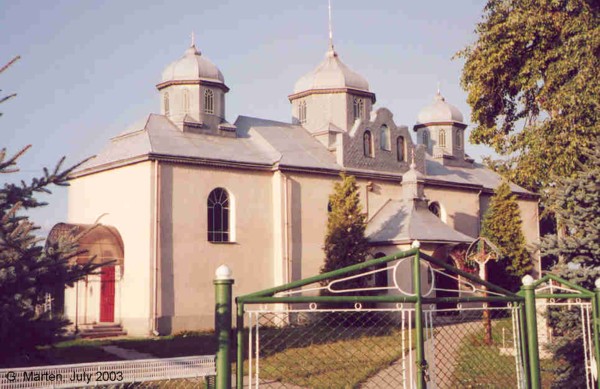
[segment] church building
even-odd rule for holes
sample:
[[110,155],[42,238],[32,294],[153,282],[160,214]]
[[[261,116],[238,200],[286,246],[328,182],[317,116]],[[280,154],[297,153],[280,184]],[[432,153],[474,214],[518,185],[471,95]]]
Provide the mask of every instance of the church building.
[[[89,276],[64,292],[65,315],[79,326],[112,322],[131,335],[167,334],[213,327],[213,282],[216,267],[227,263],[235,277],[234,294],[241,295],[318,274],[324,260],[323,246],[328,215],[328,198],[341,172],[357,177],[362,205],[368,221],[366,232],[374,257],[407,249],[414,240],[420,240],[423,251],[445,258],[449,247],[470,242],[479,236],[482,218],[501,177],[468,157],[465,140],[466,125],[462,113],[437,91],[430,104],[417,113],[411,126],[397,124],[388,108],[375,108],[376,95],[365,78],[346,66],[331,43],[320,65],[297,80],[289,96],[291,120],[287,123],[243,115],[229,122],[226,113],[226,95],[230,90],[220,69],[193,44],[180,57],[165,68],[157,87],[161,113],[151,113],[107,142],[106,147],[72,174],[69,192],[68,220],[55,226],[50,236],[74,229],[81,233],[96,261],[115,260],[98,275]],[[518,199],[527,244],[539,241],[537,196],[514,184],[510,187]]]

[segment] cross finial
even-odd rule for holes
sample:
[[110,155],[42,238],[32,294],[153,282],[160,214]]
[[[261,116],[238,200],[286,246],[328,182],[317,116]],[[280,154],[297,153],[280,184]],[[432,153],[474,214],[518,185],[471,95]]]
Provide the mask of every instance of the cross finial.
[[329,24],[328,22],[329,30],[329,46],[332,51],[333,49],[333,40],[332,23],[332,19],[331,4],[331,0],[328,0],[328,8]]
[[192,30],[191,37],[191,46],[195,46],[195,35],[193,31]]

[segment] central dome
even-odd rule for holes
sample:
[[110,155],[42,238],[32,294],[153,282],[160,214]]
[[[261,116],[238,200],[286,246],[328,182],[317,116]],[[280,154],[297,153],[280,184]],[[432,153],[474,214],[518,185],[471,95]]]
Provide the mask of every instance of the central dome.
[[224,84],[224,77],[220,70],[208,59],[199,52],[193,43],[185,52],[184,56],[168,65],[162,73],[162,82],[176,81],[203,80],[215,82]]
[[294,94],[310,90],[319,89],[329,89],[346,88],[369,92],[369,85],[365,78],[348,68],[339,58],[336,52],[331,47],[327,53],[323,62],[316,67],[313,71],[300,78],[296,83],[294,89]]

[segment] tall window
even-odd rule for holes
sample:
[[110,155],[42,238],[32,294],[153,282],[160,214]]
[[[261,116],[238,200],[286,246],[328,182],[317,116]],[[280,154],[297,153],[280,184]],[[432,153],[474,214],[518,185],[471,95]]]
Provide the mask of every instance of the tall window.
[[380,149],[389,151],[391,150],[390,129],[385,125],[383,125],[380,129]]
[[440,147],[446,147],[446,133],[444,129],[440,130],[438,138],[439,138],[438,141]]
[[229,201],[229,197],[225,189],[221,188],[216,188],[209,194],[207,202],[208,220],[208,242],[228,242],[230,238]]
[[204,95],[204,109],[205,113],[212,114],[214,113],[214,94],[212,90],[208,89],[206,89]]
[[455,134],[455,144],[458,149],[461,149],[462,147],[462,130],[457,130]]
[[298,110],[298,114],[299,122],[302,124],[306,123],[306,113],[307,115],[306,101],[302,101],[299,103]]
[[363,99],[356,97],[354,99],[353,106],[354,120],[361,118],[363,116],[364,108],[364,103]]
[[429,138],[429,132],[426,130],[424,130],[422,134],[422,144],[427,148],[429,148],[430,139]]
[[364,133],[363,138],[363,147],[364,155],[367,157],[373,157],[372,136],[370,131],[366,130]]
[[168,116],[170,113],[169,100],[169,95],[168,93],[164,93],[163,97],[164,107],[164,111],[166,116]]
[[397,159],[400,163],[401,162],[405,161],[405,142],[404,137],[400,136],[397,139]]
[[186,88],[183,92],[183,110],[185,114],[189,113],[189,92]]

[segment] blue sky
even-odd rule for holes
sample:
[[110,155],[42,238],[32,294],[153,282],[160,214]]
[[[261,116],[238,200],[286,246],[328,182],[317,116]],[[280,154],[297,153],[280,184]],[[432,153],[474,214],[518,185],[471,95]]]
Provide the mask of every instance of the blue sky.
[[[281,1],[267,0],[245,1],[115,1],[31,1],[5,0],[0,7],[0,33],[4,38],[0,60],[3,65],[16,54],[23,58],[0,76],[1,95],[16,92],[19,96],[0,106],[1,146],[13,152],[28,144],[34,146],[20,161],[21,172],[1,178],[5,180],[29,179],[41,173],[43,167],[52,167],[64,155],[70,165],[100,151],[110,138],[149,113],[159,111],[158,94],[155,87],[165,66],[182,55],[194,30],[198,48],[220,68],[231,91],[227,96],[227,120],[233,123],[239,114],[289,122],[291,115],[288,97],[297,78],[311,70],[323,59],[328,43],[328,23],[327,0]],[[438,1],[332,0],[334,43],[342,61],[366,78],[377,97],[375,108],[386,107],[393,111],[396,124],[413,125],[420,109],[431,102],[439,81],[443,96],[462,111],[467,121],[470,115],[465,93],[459,85],[463,61],[451,59],[456,52],[475,40],[474,29],[482,14],[484,0]],[[44,198],[51,205],[32,213],[32,218],[46,230],[67,217],[67,190],[59,188]],[[471,146],[466,149],[474,158],[493,153],[488,148]]]

